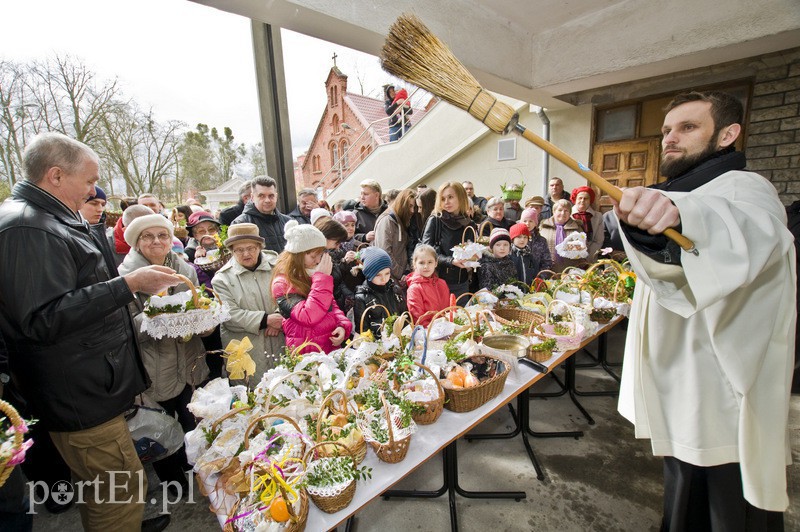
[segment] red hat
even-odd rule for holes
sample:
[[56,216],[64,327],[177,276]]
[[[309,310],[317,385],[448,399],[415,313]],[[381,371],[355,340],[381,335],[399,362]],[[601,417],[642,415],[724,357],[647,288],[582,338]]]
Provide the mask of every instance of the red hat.
[[570,197],[570,201],[574,204],[576,201],[578,193],[584,192],[588,193],[590,197],[590,203],[595,203],[595,192],[591,187],[587,186],[581,186],[574,189],[573,190]]
[[526,236],[530,238],[531,234],[526,224],[521,222],[515,224],[510,228],[509,232],[512,240],[519,236]]

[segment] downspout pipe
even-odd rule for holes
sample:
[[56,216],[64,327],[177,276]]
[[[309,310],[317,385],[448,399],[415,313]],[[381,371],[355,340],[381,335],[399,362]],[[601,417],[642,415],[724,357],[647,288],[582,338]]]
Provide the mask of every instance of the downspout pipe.
[[[542,197],[546,197],[548,191],[549,173],[549,154],[545,151],[542,161],[542,168],[543,184]],[[546,114],[544,108],[538,107],[537,115],[542,122],[543,126],[542,133],[542,137],[549,142],[550,140],[550,122],[549,118]]]

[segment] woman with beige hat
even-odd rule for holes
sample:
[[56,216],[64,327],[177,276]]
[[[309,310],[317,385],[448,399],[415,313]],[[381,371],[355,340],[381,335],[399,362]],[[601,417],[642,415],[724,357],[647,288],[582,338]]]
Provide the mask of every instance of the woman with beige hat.
[[213,287],[220,299],[230,309],[231,319],[221,324],[221,335],[223,347],[233,340],[241,340],[247,335],[254,347],[250,353],[256,365],[256,371],[253,382],[257,382],[266,371],[274,367],[285,345],[285,340],[282,328],[283,321],[271,292],[273,269],[278,257],[277,253],[264,249],[264,239],[259,236],[258,226],[250,223],[242,223],[229,226],[228,237],[223,244],[232,251],[233,258],[215,274],[213,281]]

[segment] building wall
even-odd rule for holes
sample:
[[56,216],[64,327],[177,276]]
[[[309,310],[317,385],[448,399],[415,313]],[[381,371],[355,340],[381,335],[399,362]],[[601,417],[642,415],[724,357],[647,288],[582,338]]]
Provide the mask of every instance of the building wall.
[[[519,135],[512,134],[505,136],[490,134],[482,138],[468,149],[461,152],[438,170],[432,173],[424,180],[429,186],[435,188],[445,181],[472,181],[478,196],[498,196],[501,192],[501,184],[525,183],[523,197],[544,194],[546,187],[542,172],[543,159],[545,152]],[[546,112],[550,122],[550,141],[576,160],[589,164],[590,154],[589,150],[592,112],[590,104],[558,111]],[[567,167],[551,157],[549,175],[561,177],[568,190],[585,183],[583,179]],[[527,106],[520,113],[520,123],[537,135],[542,135],[542,122],[537,114],[531,112]],[[498,161],[498,141],[505,138],[516,138],[516,160]]]
[[746,152],[748,159],[748,168],[759,173],[769,179],[777,189],[783,202],[787,205],[800,198],[800,49],[793,52],[772,57],[757,70],[755,79],[746,147]]

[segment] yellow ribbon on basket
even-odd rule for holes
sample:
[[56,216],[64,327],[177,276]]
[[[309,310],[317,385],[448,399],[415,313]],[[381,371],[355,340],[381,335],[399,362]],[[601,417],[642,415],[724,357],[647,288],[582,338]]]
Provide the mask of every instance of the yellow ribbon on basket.
[[284,477],[284,471],[291,461],[298,463],[305,469],[305,463],[300,459],[287,456],[279,463],[269,462],[267,466],[269,468],[263,475],[256,475],[256,479],[252,483],[252,491],[260,494],[259,498],[265,505],[269,506],[274,498],[281,493],[278,484],[283,487],[289,498],[287,502],[292,504],[298,500],[299,494],[294,487],[301,481],[301,475],[287,481]]
[[224,350],[226,354],[225,358],[227,358],[226,369],[231,380],[240,380],[255,373],[256,369],[256,364],[248,352],[254,347],[248,337],[244,337],[241,341],[232,339]]

